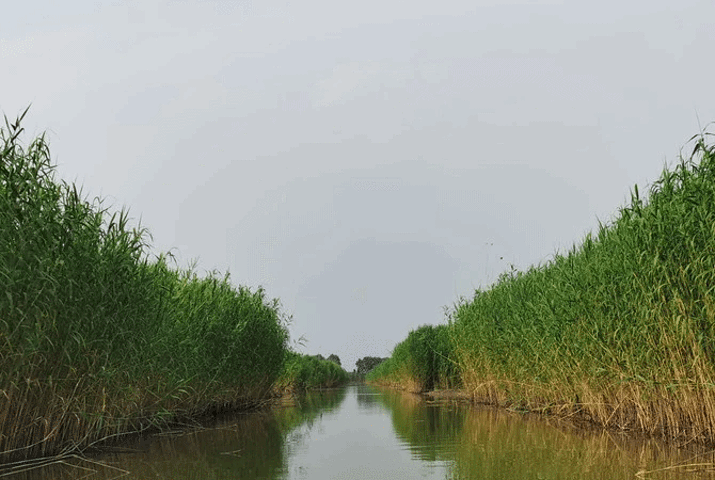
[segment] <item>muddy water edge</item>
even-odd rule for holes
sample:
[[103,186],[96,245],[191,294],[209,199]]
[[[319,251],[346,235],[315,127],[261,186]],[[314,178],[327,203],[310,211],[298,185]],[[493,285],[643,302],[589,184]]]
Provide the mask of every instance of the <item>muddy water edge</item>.
[[618,433],[578,429],[567,422],[445,400],[431,401],[418,396],[364,385],[350,385],[339,389],[314,392],[265,411],[229,416],[176,432],[133,439],[117,448],[83,459],[72,457],[11,474],[7,466],[0,467],[3,480],[94,479],[406,479],[418,478],[439,479],[620,479],[649,478],[654,479],[715,478],[715,456],[711,451],[682,448]]

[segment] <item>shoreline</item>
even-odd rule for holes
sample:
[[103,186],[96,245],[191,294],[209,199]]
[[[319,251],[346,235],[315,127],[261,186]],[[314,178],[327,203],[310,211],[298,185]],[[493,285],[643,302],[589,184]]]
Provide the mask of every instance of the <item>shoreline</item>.
[[715,446],[715,439],[685,437],[679,438],[652,432],[642,429],[630,428],[617,425],[607,425],[597,421],[586,412],[580,409],[574,410],[574,405],[557,405],[549,404],[537,408],[520,406],[520,402],[508,400],[501,402],[490,401],[486,398],[478,398],[461,389],[438,389],[426,391],[416,391],[402,384],[366,382],[368,385],[395,390],[400,392],[418,396],[428,403],[457,403],[475,408],[482,407],[488,407],[533,418],[539,418],[545,421],[553,420],[564,423],[577,431],[584,433],[601,431],[622,434],[633,440],[656,440],[677,448],[684,448],[696,446],[702,448],[711,448]]
[[[342,387],[331,382],[328,386],[315,386],[291,385],[273,389],[260,398],[237,398],[233,400],[219,400],[200,405],[194,405],[189,409],[159,410],[141,415],[122,425],[113,417],[109,416],[104,419],[111,433],[99,431],[94,434],[88,431],[82,432],[80,436],[68,437],[59,442],[53,437],[46,438],[44,442],[22,446],[13,450],[0,451],[0,475],[6,473],[3,468],[4,464],[30,464],[43,458],[60,459],[72,456],[92,455],[121,447],[126,442],[140,437],[193,429],[227,415],[260,413],[275,408],[289,407],[296,404],[301,396],[311,392],[333,390]],[[74,414],[69,414],[65,417],[54,419],[54,427],[60,436]]]

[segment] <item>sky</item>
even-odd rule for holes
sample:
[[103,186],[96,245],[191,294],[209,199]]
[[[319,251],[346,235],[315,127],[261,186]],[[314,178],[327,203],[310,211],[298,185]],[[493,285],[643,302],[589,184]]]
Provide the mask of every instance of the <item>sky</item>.
[[337,354],[348,371],[361,356],[384,356],[415,327],[446,322],[445,309],[495,281],[502,272],[547,262],[616,215],[634,185],[644,188],[657,179],[665,165],[673,165],[690,138],[715,119],[713,44],[715,3],[710,0],[589,1],[365,0],[360,2],[244,0],[26,1],[4,6],[0,22],[0,112],[12,120],[28,106],[25,141],[46,131],[59,177],[83,186],[84,195],[104,198],[105,206],[129,209],[131,217],[152,232],[154,253],[172,251],[181,267],[196,263],[197,272],[230,272],[233,284],[264,288],[292,318],[290,328],[293,347],[304,353]]

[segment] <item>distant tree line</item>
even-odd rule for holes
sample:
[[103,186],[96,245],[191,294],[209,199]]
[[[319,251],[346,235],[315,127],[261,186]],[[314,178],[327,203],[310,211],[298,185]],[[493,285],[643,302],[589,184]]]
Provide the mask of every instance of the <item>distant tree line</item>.
[[[332,354],[328,356],[327,360],[337,364],[337,365],[342,367],[340,359],[336,354]],[[318,354],[313,356],[313,357],[321,360],[325,360],[327,359],[320,354]]]
[[[365,375],[371,371],[381,363],[389,358],[367,356],[359,359],[356,363],[356,369],[350,373],[352,380],[360,380],[364,379]],[[330,354],[327,358],[320,354],[312,355],[312,357],[322,360],[326,360],[331,361],[342,367],[341,361],[338,355],[334,354]]]

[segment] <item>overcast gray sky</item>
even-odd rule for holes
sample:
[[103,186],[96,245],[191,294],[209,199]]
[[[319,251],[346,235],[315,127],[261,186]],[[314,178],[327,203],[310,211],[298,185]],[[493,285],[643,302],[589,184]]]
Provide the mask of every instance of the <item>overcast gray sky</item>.
[[673,164],[686,140],[715,118],[714,3],[710,0],[490,1],[304,0],[299,2],[261,1],[26,1],[4,5],[0,19],[0,111],[12,119],[32,103],[25,126],[31,136],[47,130],[60,177],[83,185],[86,195],[106,197],[117,209],[124,206],[153,233],[156,252],[172,249],[183,266],[197,258],[199,271],[229,270],[235,284],[262,286],[293,315],[292,337],[308,339],[302,352],[339,355],[349,370],[362,355],[385,356],[415,326],[445,322],[442,308],[488,284],[512,264],[521,270],[573,245],[626,202],[630,188],[656,180],[666,161]]

